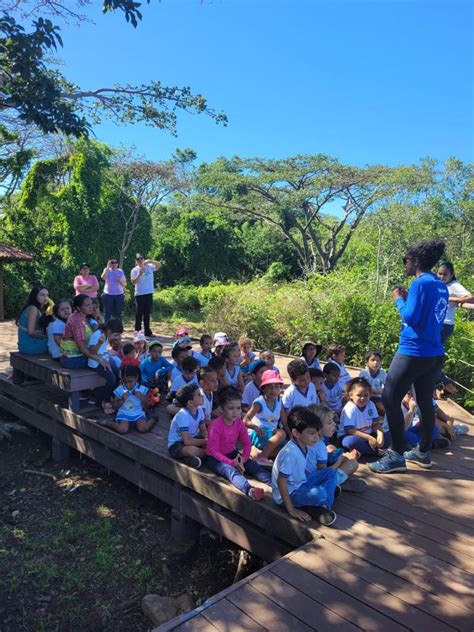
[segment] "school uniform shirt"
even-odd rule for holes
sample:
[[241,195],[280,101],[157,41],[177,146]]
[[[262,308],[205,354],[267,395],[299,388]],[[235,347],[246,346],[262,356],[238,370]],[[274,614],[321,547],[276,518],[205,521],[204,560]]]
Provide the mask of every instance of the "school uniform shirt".
[[192,357],[194,357],[199,363],[201,368],[202,367],[208,366],[208,364],[210,360],[213,356],[213,355],[210,351],[208,356],[204,355],[202,352],[198,352],[193,350],[192,353]]
[[180,368],[176,366],[176,365],[174,362],[171,364],[172,368],[170,378],[171,382],[173,382],[178,376],[182,374],[182,372]]
[[[446,285],[449,294],[449,298],[453,297],[458,298],[464,297],[469,295],[469,291],[456,280],[452,280]],[[449,325],[454,325],[455,321],[455,312],[458,305],[453,303],[448,303],[447,311],[445,317],[444,324]]]
[[311,382],[304,392],[300,390],[293,384],[287,387],[283,393],[282,400],[283,407],[288,410],[296,406],[304,406],[306,407],[312,404],[319,404],[320,401],[313,383]]
[[199,408],[202,408],[204,415],[205,420],[211,420],[211,415],[213,408],[213,395],[212,391],[209,395],[202,389],[204,388],[200,387],[200,392],[204,399],[204,404]]
[[66,323],[60,319],[56,319],[48,325],[47,329],[48,343],[48,349],[49,353],[52,357],[56,359],[62,356],[62,352],[60,346],[56,343],[54,339],[54,335],[63,335],[65,330]]
[[260,390],[253,380],[247,383],[244,388],[242,400],[242,404],[250,407],[253,403],[261,394]]
[[328,462],[328,453],[327,446],[323,439],[319,439],[314,445],[307,446],[307,454],[306,473],[309,474],[314,471],[318,469],[318,466],[322,465],[326,466]]
[[187,408],[181,408],[179,412],[172,419],[168,436],[168,447],[178,442],[183,441],[182,434],[184,432],[188,432],[192,437],[196,437],[199,433],[199,427],[205,420],[202,407],[198,407],[195,414],[192,414]]
[[[375,376],[372,376],[369,369],[364,369],[360,371],[359,376],[367,380],[372,388],[380,389],[384,387],[387,377],[387,373],[383,369],[379,369]],[[381,398],[381,394],[374,394],[373,397],[377,398]]]
[[162,375],[172,370],[172,365],[165,358],[161,357],[155,362],[153,362],[151,356],[149,356],[142,361],[140,365],[140,369],[142,374],[142,380],[151,384],[154,380],[155,374]]
[[198,385],[198,380],[197,375],[195,375],[189,380],[187,382],[181,372],[176,377],[172,382],[171,389],[170,389],[172,393],[176,393],[178,389],[182,386],[191,384],[195,384]]
[[280,398],[276,398],[272,409],[269,405],[262,394],[252,404],[258,404],[260,410],[253,416],[252,423],[267,430],[274,431],[279,425],[282,403]]
[[308,368],[308,369],[313,368],[315,368],[321,370],[321,366],[319,361],[317,357],[315,356],[312,361],[311,363],[308,363],[305,357],[303,356],[302,355],[300,359],[304,361]]
[[289,494],[297,490],[307,479],[306,469],[307,463],[307,451],[304,451],[292,438],[282,449],[278,454],[274,462],[272,470],[272,495],[274,500],[278,505],[282,505],[283,501],[278,486],[278,478],[281,476],[287,479],[287,486]]
[[326,397],[326,405],[332,410],[339,413],[341,411],[344,391],[344,388],[339,381],[337,383],[330,387],[324,381],[321,386],[321,389],[324,393]]
[[339,382],[343,388],[345,385],[351,378],[344,364],[343,363],[339,363],[332,359],[327,361],[334,364],[340,369],[340,373]]
[[355,429],[365,433],[371,434],[373,422],[378,419],[379,415],[374,403],[371,401],[362,409],[358,408],[352,401],[348,401],[344,407],[341,414],[338,432],[338,437],[344,437],[349,429]]
[[226,380],[228,385],[238,386],[238,377],[240,373],[241,370],[239,366],[235,366],[233,371],[234,372],[230,373],[229,369],[226,368],[225,374]]
[[[107,348],[107,340],[105,339],[96,352],[98,356],[105,360],[109,360],[110,358]],[[96,345],[101,337],[105,334],[99,330],[95,330],[91,335],[88,341],[88,346],[89,348]],[[88,362],[88,366],[95,369],[99,366],[99,362],[89,357]]]
[[[142,401],[134,394],[136,393],[147,394],[149,389],[141,385],[136,385],[131,391],[127,391],[129,393],[127,398],[119,409],[116,414],[116,421],[125,421],[132,423],[145,418],[145,413],[142,407]],[[113,393],[117,399],[121,399],[126,389],[122,384],[113,391]]]

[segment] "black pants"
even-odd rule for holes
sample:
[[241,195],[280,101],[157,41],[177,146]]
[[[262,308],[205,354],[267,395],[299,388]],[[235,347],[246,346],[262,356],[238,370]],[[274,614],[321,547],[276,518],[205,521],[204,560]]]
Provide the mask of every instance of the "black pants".
[[401,455],[405,449],[404,432],[404,419],[401,407],[401,403],[403,398],[413,384],[417,403],[420,411],[421,420],[420,435],[420,450],[425,452],[430,450],[433,430],[435,423],[434,407],[432,401],[436,377],[443,364],[444,356],[428,357],[418,357],[404,355],[397,353],[394,357],[389,368],[387,378],[382,397],[386,412],[392,440],[392,448]]
[[151,335],[150,322],[150,317],[152,306],[153,298],[153,294],[151,293],[147,294],[135,296],[136,305],[135,320],[135,330],[140,332],[141,328],[142,318],[144,325],[144,331],[145,335]]
[[111,317],[118,318],[120,321],[122,318],[122,311],[124,303],[124,294],[116,295],[110,295],[104,293],[102,296],[103,303],[105,311],[104,320],[106,323]]

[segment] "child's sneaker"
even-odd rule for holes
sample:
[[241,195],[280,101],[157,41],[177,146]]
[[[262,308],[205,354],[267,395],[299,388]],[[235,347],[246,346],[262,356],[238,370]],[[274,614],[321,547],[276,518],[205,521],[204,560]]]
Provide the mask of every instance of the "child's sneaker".
[[317,519],[320,524],[324,526],[331,526],[336,521],[337,517],[336,513],[332,510],[322,507]]
[[439,449],[449,447],[451,442],[448,438],[440,436],[441,437],[438,437],[432,441],[432,448],[435,449]]
[[469,428],[467,425],[463,424],[457,424],[452,427],[457,436],[467,435],[469,432]]
[[363,493],[367,488],[367,483],[363,480],[359,478],[348,478],[342,485],[342,489],[346,492],[359,493]]
[[430,452],[422,452],[419,450],[419,446],[417,446],[411,450],[404,453],[404,457],[406,461],[413,463],[425,469],[428,469],[432,467]]
[[264,495],[264,490],[261,488],[255,487],[251,487],[248,492],[248,496],[253,500],[257,501],[261,501]]
[[200,457],[196,456],[185,456],[180,459],[182,463],[183,463],[188,466],[195,469],[199,469],[202,465],[202,461]]
[[406,464],[403,456],[391,449],[388,449],[382,458],[375,462],[368,464],[370,470],[375,473],[389,473],[406,471]]

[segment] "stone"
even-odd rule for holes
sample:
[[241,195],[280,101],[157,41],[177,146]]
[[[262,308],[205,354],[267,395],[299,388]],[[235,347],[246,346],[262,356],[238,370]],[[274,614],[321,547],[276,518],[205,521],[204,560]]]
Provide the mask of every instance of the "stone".
[[142,600],[142,610],[145,616],[155,625],[160,625],[166,622],[180,614],[188,611],[194,608],[194,602],[188,593],[184,593],[175,597],[170,597],[153,594],[146,595]]

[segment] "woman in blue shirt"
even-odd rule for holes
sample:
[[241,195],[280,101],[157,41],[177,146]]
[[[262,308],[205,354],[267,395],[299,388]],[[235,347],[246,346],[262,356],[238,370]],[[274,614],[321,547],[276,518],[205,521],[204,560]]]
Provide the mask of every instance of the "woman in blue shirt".
[[18,328],[18,348],[21,353],[39,355],[48,353],[47,336],[45,328],[46,323],[42,322],[47,307],[49,303],[49,296],[47,288],[43,286],[34,286],[30,292],[26,304],[22,309],[16,321]]
[[[378,473],[388,473],[406,470],[406,460],[427,469],[431,467],[430,451],[435,420],[432,398],[436,377],[444,361],[444,351],[441,334],[449,299],[448,291],[445,284],[430,271],[444,253],[445,245],[442,240],[436,239],[409,246],[403,259],[406,275],[416,277],[408,291],[398,287],[393,290],[392,297],[402,318],[402,326],[398,349],[390,366],[383,394],[383,399],[392,440],[392,447],[381,460],[368,465],[371,470]],[[404,425],[401,402],[413,383],[415,389],[416,398],[421,414],[420,442],[418,446],[405,452]]]

